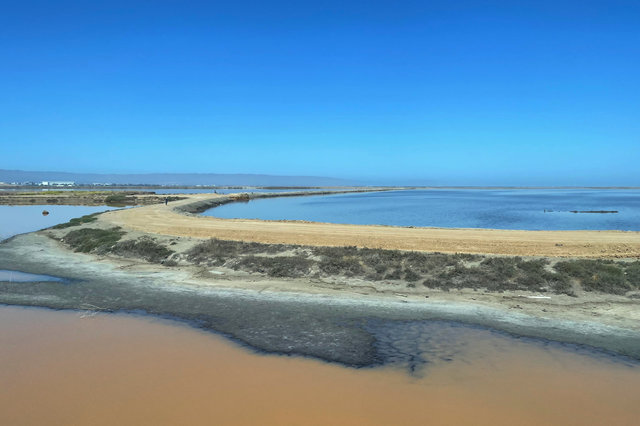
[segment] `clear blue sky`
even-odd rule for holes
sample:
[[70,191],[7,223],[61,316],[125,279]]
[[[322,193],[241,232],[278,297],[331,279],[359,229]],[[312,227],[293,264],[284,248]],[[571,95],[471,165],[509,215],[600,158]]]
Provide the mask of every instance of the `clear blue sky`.
[[556,185],[640,185],[640,1],[320,1],[313,2],[217,1],[18,1],[1,3],[0,26],[0,168],[86,172],[202,172],[321,175],[390,183]]

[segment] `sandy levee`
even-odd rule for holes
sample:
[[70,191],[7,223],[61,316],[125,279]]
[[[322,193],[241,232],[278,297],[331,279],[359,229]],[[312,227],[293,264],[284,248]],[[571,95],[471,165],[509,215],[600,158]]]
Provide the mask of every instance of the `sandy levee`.
[[293,244],[323,246],[348,246],[432,252],[492,254],[501,255],[603,258],[640,258],[640,232],[614,231],[541,231],[441,228],[348,225],[297,221],[272,221],[241,219],[222,219],[211,217],[183,214],[196,204],[200,211],[208,205],[213,205],[229,196],[205,194],[190,195],[181,195],[187,199],[163,205],[153,205],[124,210],[108,212],[100,216],[99,220],[118,226],[153,234],[202,238],[216,238],[240,241],[250,241],[273,244]]
[[445,320],[484,326],[518,335],[601,348],[640,360],[640,265],[639,232],[545,232],[340,225],[306,222],[215,219],[194,214],[222,203],[274,195],[199,195],[188,195],[185,200],[89,215],[36,233],[20,235],[0,244],[0,268],[68,278],[74,285],[58,282],[0,282],[0,303],[68,309],[144,312],[181,319],[222,333],[264,351],[312,356],[345,364],[365,366],[397,359],[398,354],[381,354],[374,343],[383,335],[391,338],[395,321]]

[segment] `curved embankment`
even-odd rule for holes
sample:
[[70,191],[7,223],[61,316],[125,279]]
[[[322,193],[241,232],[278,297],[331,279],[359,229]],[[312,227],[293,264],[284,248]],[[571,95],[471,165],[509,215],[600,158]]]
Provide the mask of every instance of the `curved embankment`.
[[100,220],[119,226],[154,234],[202,238],[213,238],[271,243],[323,246],[347,246],[435,252],[533,256],[602,258],[640,258],[640,232],[614,231],[536,231],[450,228],[410,228],[386,226],[347,225],[296,221],[269,221],[245,219],[223,219],[201,216],[194,214],[227,202],[278,196],[317,195],[321,193],[297,192],[282,194],[225,195],[200,194],[188,195],[186,200],[173,202],[168,205],[154,205],[109,212],[101,215]]

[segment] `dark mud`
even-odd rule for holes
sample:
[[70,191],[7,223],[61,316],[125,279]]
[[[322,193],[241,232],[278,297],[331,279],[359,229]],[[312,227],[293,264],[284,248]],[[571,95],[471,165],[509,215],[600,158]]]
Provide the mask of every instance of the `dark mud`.
[[401,365],[414,372],[419,371],[435,357],[442,359],[454,357],[456,352],[455,333],[442,335],[433,320],[487,327],[511,334],[592,347],[640,360],[640,334],[633,331],[592,323],[551,320],[476,306],[458,304],[436,305],[355,299],[313,295],[261,293],[253,290],[229,290],[204,287],[182,282],[188,280],[185,274],[167,268],[167,272],[129,272],[105,262],[92,262],[90,256],[61,250],[54,241],[37,233],[14,237],[0,245],[0,268],[66,278],[65,282],[0,282],[0,304],[111,312],[140,312],[184,321],[201,328],[221,333],[256,350],[271,353],[306,356],[356,367],[366,367],[387,364]]

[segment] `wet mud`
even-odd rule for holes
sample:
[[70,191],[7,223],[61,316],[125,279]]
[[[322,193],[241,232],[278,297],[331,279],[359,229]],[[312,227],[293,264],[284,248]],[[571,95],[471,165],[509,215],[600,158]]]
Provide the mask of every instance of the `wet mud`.
[[63,282],[0,282],[0,304],[35,306],[91,312],[143,312],[151,315],[179,320],[200,328],[222,334],[259,352],[305,356],[356,367],[368,367],[393,364],[417,374],[435,358],[453,358],[456,348],[432,343],[456,339],[433,339],[440,327],[436,322],[494,329],[515,336],[522,336],[594,348],[632,359],[640,359],[640,337],[637,332],[596,323],[550,320],[478,306],[447,304],[436,305],[355,299],[330,296],[259,292],[252,290],[233,290],[192,285],[180,282],[186,278],[178,272],[157,273],[132,272],[117,268],[106,262],[89,262],[89,256],[57,250],[54,241],[37,234],[26,234],[0,244],[0,269],[13,270],[65,278]]

